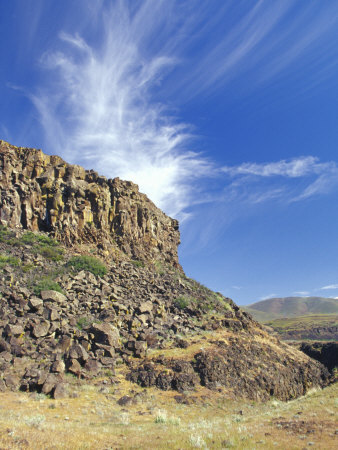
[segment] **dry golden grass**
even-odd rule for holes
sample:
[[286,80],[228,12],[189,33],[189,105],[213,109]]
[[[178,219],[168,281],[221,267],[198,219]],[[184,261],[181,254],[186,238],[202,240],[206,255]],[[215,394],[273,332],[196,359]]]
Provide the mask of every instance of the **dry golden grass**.
[[230,398],[225,391],[213,392],[203,388],[187,396],[192,404],[180,404],[175,401],[176,392],[162,392],[152,388],[145,391],[134,404],[122,407],[116,401],[124,395],[132,397],[137,393],[143,393],[142,389],[126,381],[121,374],[118,385],[106,387],[89,386],[77,380],[72,380],[71,392],[75,397],[55,401],[38,394],[14,393],[0,393],[0,448],[12,449],[174,449],[212,448],[259,449],[300,449],[310,447],[317,449],[334,449],[337,429],[338,385],[333,385],[321,391],[314,391],[305,397],[285,403],[273,400],[267,403],[257,403],[250,401]]

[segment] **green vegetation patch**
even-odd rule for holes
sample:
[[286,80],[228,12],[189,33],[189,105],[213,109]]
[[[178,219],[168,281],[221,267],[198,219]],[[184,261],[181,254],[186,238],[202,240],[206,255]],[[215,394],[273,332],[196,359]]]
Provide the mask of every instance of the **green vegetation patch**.
[[12,241],[15,242],[15,233],[6,227],[2,225],[0,225],[0,242],[4,243],[8,243],[12,244],[11,240]]
[[46,235],[29,232],[24,233],[21,237],[15,237],[15,233],[9,230],[5,226],[0,226],[0,241],[9,245],[18,247],[23,246],[30,246],[31,250],[34,254],[38,254],[50,260],[55,261],[59,261],[63,260],[63,250],[57,241]]
[[136,267],[144,267],[144,262],[140,260],[131,260],[131,263]]
[[107,267],[103,262],[96,258],[92,256],[86,255],[76,256],[71,258],[67,264],[67,266],[72,267],[73,271],[79,272],[82,270],[88,271],[92,273],[96,276],[103,277],[107,272]]
[[88,326],[93,322],[93,319],[86,317],[82,317],[78,319],[76,325],[79,330],[82,330]]
[[276,319],[272,321],[266,322],[266,326],[267,325],[273,328],[277,331],[282,333],[284,332],[304,330],[309,329],[321,327],[334,327],[338,326],[338,315],[328,314],[314,314],[312,315],[302,316],[291,318]]
[[77,321],[76,325],[79,330],[82,330],[86,328],[95,323],[101,323],[99,320],[92,317],[85,316],[81,316]]
[[188,308],[194,311],[198,311],[205,314],[212,312],[216,312],[223,315],[227,311],[231,311],[233,306],[229,303],[229,299],[227,299],[219,293],[216,293],[199,283],[194,280],[187,278],[184,279],[184,284],[189,286],[192,291],[193,291],[193,295],[184,295],[180,296],[173,301],[174,305],[178,308],[182,310]]
[[3,268],[6,264],[13,266],[19,266],[20,262],[19,259],[11,256],[4,255],[0,255],[0,268]]
[[26,273],[30,272],[31,271],[35,268],[34,264],[30,263],[23,265],[22,268],[23,272]]
[[60,244],[55,240],[46,235],[42,235],[36,234],[32,232],[26,232],[20,239],[22,243],[30,245],[38,244],[40,245],[52,247],[56,247]]
[[53,290],[61,293],[64,294],[63,290],[62,289],[58,283],[54,281],[51,277],[45,277],[40,280],[40,281],[36,283],[33,289],[35,295],[39,296],[41,293],[41,291],[48,290]]
[[63,260],[63,250],[62,248],[50,247],[47,245],[39,245],[35,247],[35,251],[39,254],[47,259],[54,261],[59,261]]
[[154,264],[155,271],[160,275],[164,275],[167,271],[167,269],[164,264],[160,261],[155,261]]
[[49,237],[50,236],[36,234],[31,232],[26,232],[19,240],[19,244],[30,245],[33,247],[33,252],[42,256],[47,259],[54,261],[59,261],[63,260],[63,249],[59,247],[59,243],[55,240]]
[[191,299],[187,297],[183,296],[180,296],[174,300],[174,305],[178,308],[182,310],[187,308],[191,303]]

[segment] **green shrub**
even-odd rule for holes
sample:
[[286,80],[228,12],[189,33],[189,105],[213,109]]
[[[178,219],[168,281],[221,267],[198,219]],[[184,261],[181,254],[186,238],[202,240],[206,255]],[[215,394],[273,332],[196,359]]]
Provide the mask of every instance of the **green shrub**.
[[24,234],[20,239],[21,242],[26,245],[32,245],[36,243],[37,241],[37,236],[32,232],[28,232]]
[[164,275],[166,273],[166,269],[164,265],[161,261],[155,261],[154,264],[155,271],[160,275]]
[[164,410],[158,410],[154,421],[157,424],[163,424],[167,422],[167,412]]
[[47,259],[54,261],[59,261],[63,259],[63,251],[60,247],[58,249],[59,243],[55,240],[46,235],[42,235],[34,233],[30,231],[25,233],[20,237],[16,238],[14,233],[3,226],[0,226],[0,241],[13,246],[21,246],[28,245],[32,247],[32,253],[39,254]]
[[174,300],[174,305],[178,308],[182,310],[188,307],[190,303],[190,300],[182,295]]
[[35,266],[33,265],[35,264],[29,263],[27,264],[26,264],[23,266],[22,267],[23,272],[25,273],[29,272],[34,269]]
[[42,235],[36,234],[32,232],[26,232],[20,239],[12,240],[7,243],[14,245],[29,245],[33,246],[33,251],[35,254],[39,254],[47,259],[54,261],[59,261],[63,259],[63,249],[58,247],[59,243],[55,240],[46,235]]
[[83,270],[88,271],[92,273],[96,276],[100,276],[103,277],[107,272],[107,267],[98,259],[92,256],[84,255],[82,256],[76,256],[71,258],[67,264],[69,266],[73,268],[77,272]]
[[19,259],[11,256],[1,255],[0,256],[0,268],[1,268],[8,264],[12,266],[18,266],[20,263]]
[[131,263],[136,267],[144,267],[144,262],[139,260],[132,260]]
[[84,330],[82,329],[89,325],[93,322],[92,319],[91,319],[87,317],[83,317],[79,318],[76,325],[79,330]]
[[59,248],[51,247],[47,245],[39,245],[35,247],[35,251],[39,254],[47,259],[54,261],[58,261],[63,260],[63,249]]
[[46,235],[39,235],[32,232],[26,232],[20,239],[20,240],[23,244],[30,245],[38,244],[44,246],[56,247],[60,244],[55,240]]
[[47,277],[42,279],[34,286],[33,290],[35,295],[39,296],[41,293],[41,291],[48,290],[53,290],[61,293],[64,294],[63,290],[62,289],[59,285],[59,284],[54,281],[49,277]]
[[37,238],[38,243],[43,245],[47,245],[53,247],[59,246],[59,242],[56,240],[45,235],[38,235]]
[[9,241],[13,241],[14,244],[17,240],[14,236],[16,235],[6,227],[2,225],[0,225],[0,242],[9,243],[11,242]]
[[2,225],[0,225],[0,241],[3,242],[8,235],[8,231],[7,227],[6,227]]

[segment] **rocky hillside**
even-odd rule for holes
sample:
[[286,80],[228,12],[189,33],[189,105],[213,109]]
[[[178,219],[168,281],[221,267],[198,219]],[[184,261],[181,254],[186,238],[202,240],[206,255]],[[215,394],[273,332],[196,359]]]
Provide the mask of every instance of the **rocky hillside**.
[[178,224],[155,207],[132,183],[106,179],[76,166],[70,166],[57,157],[46,156],[41,151],[13,147],[2,141],[0,156],[1,173],[0,284],[0,389],[35,390],[58,397],[66,394],[69,374],[98,383],[113,384],[123,377],[145,387],[155,386],[163,390],[175,390],[179,392],[197,391],[202,386],[232,396],[243,396],[263,401],[272,396],[285,400],[302,395],[311,387],[325,386],[331,379],[324,366],[266,333],[259,324],[227,298],[186,277],[177,261],[177,246],[179,242]]

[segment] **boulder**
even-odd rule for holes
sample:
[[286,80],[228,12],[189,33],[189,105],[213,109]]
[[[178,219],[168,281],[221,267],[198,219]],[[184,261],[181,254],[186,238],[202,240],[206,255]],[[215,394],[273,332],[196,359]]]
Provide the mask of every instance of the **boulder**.
[[31,297],[29,300],[28,304],[31,310],[36,311],[43,307],[43,300],[37,297]]
[[89,356],[85,349],[79,344],[74,344],[69,350],[69,357],[72,359],[76,359],[83,363],[89,358]]
[[51,370],[52,372],[63,373],[65,370],[65,365],[64,361],[60,360],[56,360],[52,365]]
[[68,368],[68,371],[74,374],[79,376],[81,374],[82,370],[82,368],[80,364],[77,359],[72,359]]
[[54,399],[60,399],[65,397],[67,393],[67,386],[65,383],[61,382],[60,382],[58,383],[57,383],[53,392],[52,395]]
[[33,328],[32,332],[33,336],[37,338],[46,336],[48,333],[50,327],[50,323],[46,321],[43,321],[33,326]]
[[101,366],[101,364],[96,360],[91,358],[87,360],[84,366],[84,368],[90,375],[95,376],[99,373]]
[[55,387],[58,381],[57,377],[54,374],[50,373],[47,377],[42,387],[42,393],[46,394],[50,394],[51,392]]
[[109,323],[101,323],[103,324],[94,323],[90,328],[89,332],[93,334],[95,342],[113,347],[114,348],[120,348],[120,337],[119,332],[116,327],[115,327]]
[[57,350],[62,353],[65,353],[70,348],[72,340],[70,336],[65,335],[61,337],[57,345]]
[[14,325],[8,324],[7,326],[6,324],[5,330],[4,330],[8,337],[9,336],[16,336],[16,337],[21,335],[24,334],[24,328],[20,325]]
[[62,304],[66,302],[67,301],[67,297],[61,293],[53,290],[44,290],[46,291],[41,291],[41,297],[44,301],[48,302],[48,301],[57,303]]
[[154,304],[150,301],[147,301],[142,303],[141,304],[138,309],[141,314],[145,313],[149,313],[152,312]]

